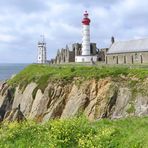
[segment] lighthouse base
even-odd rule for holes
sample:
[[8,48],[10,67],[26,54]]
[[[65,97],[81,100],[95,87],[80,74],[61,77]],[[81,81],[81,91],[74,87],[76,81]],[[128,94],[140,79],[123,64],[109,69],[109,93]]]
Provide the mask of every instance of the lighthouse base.
[[91,61],[96,62],[97,60],[97,56],[92,56],[88,55],[90,56],[76,56],[75,58],[75,62],[93,62]]

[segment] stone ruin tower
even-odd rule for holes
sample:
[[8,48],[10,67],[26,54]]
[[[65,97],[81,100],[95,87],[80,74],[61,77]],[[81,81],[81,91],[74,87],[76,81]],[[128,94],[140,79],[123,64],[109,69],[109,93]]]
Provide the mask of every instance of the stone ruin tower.
[[47,62],[47,58],[46,53],[47,55],[46,47],[46,43],[44,37],[45,36],[40,36],[42,37],[42,41],[39,41],[38,44],[38,56],[37,63],[42,64],[48,63]]

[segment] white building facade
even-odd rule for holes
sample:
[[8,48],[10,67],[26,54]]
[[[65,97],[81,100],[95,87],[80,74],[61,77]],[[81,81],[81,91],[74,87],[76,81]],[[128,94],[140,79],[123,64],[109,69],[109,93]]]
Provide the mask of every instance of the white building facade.
[[38,42],[38,56],[37,63],[42,64],[48,63],[47,62],[47,58],[46,53],[47,55],[46,46],[46,42],[45,44],[44,39],[42,42]]

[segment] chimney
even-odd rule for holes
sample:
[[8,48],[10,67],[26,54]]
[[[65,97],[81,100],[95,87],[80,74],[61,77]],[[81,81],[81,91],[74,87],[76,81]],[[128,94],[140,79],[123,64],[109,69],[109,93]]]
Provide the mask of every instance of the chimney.
[[112,35],[111,40],[112,45],[115,41],[114,37]]

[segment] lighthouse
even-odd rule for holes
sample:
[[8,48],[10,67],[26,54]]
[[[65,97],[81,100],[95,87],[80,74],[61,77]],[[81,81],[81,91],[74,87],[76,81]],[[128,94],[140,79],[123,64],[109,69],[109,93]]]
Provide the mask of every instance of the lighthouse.
[[44,36],[40,36],[42,37],[42,41],[39,41],[38,44],[38,61],[36,61],[40,64],[44,64],[47,63],[46,50],[46,44],[44,38]]
[[90,24],[91,20],[89,19],[89,15],[87,11],[85,11],[84,14],[82,21],[82,44],[81,55],[77,56],[75,56],[75,62],[88,62],[97,61],[97,56],[93,55],[91,55],[90,44]]
[[82,21],[82,36],[83,34],[82,43],[82,55],[85,56],[90,55],[90,18],[89,20],[87,11],[85,11],[83,20]]

